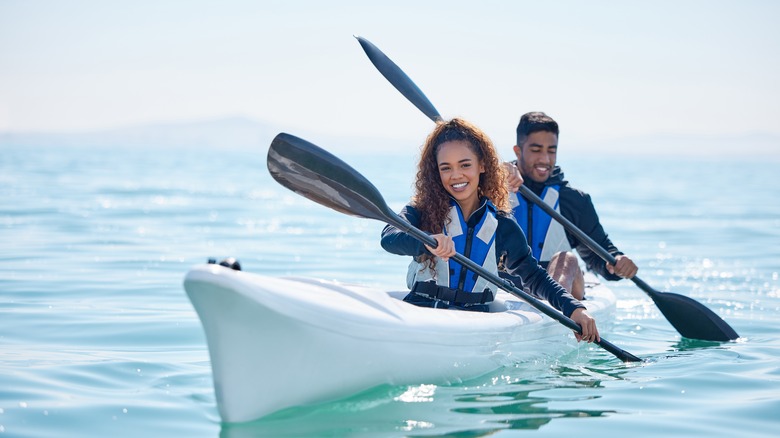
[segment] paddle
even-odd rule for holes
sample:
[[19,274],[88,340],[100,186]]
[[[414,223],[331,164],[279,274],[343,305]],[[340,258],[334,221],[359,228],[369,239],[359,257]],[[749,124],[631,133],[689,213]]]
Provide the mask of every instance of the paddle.
[[[688,338],[712,341],[727,341],[737,339],[738,335],[725,321],[705,306],[689,297],[668,292],[660,292],[655,290],[635,275],[631,280],[641,289],[650,296],[665,317],[681,335]],[[363,38],[356,36],[362,47],[374,65],[390,83],[434,122],[442,119],[431,103],[404,72],[375,46]],[[518,189],[524,197],[540,207],[605,261],[615,266],[616,261],[614,257],[573,224],[549,206],[524,185]],[[410,89],[416,90],[416,93],[404,93]]]
[[428,117],[434,121],[443,120],[438,112],[424,94],[410,78],[391,60],[380,50],[367,40],[359,36],[355,36],[371,61],[385,78],[413,104]]
[[[407,222],[391,210],[375,186],[361,174],[332,154],[305,140],[286,133],[280,133],[275,137],[268,151],[267,164],[270,173],[277,182],[300,195],[332,209],[353,216],[378,220],[392,225],[430,246],[435,247],[437,243],[435,239]],[[467,268],[503,289],[521,298],[538,310],[578,333],[582,333],[580,326],[572,320],[553,309],[517,287],[510,281],[488,271],[461,254],[457,254],[452,258]],[[624,362],[637,362],[642,360],[602,338],[597,344]]]

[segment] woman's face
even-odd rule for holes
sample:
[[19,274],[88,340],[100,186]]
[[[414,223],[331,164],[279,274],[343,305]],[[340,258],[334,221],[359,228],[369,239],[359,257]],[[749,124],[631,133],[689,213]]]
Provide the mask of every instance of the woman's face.
[[437,163],[441,181],[446,191],[457,200],[464,212],[470,214],[475,209],[479,201],[478,189],[480,175],[485,172],[484,165],[472,150],[469,143],[464,140],[447,141],[441,144],[437,153]]

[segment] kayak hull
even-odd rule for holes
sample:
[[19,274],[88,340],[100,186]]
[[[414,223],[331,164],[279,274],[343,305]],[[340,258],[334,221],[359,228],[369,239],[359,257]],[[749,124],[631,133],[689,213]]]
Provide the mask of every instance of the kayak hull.
[[[547,355],[556,355],[576,348],[571,331],[509,294],[500,292],[491,306],[491,313],[421,308],[401,301],[406,291],[386,292],[363,286],[303,278],[279,278],[232,270],[218,265],[207,264],[194,267],[185,277],[184,287],[203,325],[208,345],[219,412],[224,422],[250,421],[288,407],[306,405],[338,399],[381,384],[399,385],[428,383],[445,384],[475,377],[507,365]],[[614,308],[615,296],[604,286],[598,285],[586,291],[588,311],[598,319]]]

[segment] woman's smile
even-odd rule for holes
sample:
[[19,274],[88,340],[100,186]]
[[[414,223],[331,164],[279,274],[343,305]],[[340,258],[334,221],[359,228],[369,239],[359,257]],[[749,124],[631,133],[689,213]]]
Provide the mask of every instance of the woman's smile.
[[485,170],[483,165],[474,151],[470,143],[464,140],[447,141],[441,144],[437,153],[437,160],[441,182],[445,189],[460,205],[466,218],[479,206],[479,182],[480,176]]

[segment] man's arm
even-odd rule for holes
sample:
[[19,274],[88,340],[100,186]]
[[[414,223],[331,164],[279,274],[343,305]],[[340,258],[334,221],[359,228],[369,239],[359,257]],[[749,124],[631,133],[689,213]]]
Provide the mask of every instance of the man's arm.
[[[561,214],[569,220],[589,237],[615,257],[623,254],[611,241],[600,223],[598,215],[589,195],[570,187],[561,189]],[[589,269],[594,271],[607,280],[614,281],[622,278],[609,272],[605,262],[595,253],[588,248],[583,242],[579,242],[575,237],[568,233],[566,234],[573,248],[575,248]]]

